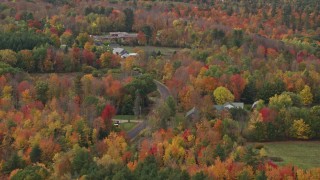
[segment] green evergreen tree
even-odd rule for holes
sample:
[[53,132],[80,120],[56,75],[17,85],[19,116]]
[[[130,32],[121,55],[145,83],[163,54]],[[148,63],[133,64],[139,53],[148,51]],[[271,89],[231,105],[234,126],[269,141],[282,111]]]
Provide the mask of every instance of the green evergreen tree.
[[191,177],[191,180],[205,180],[209,179],[202,171],[201,172],[197,172],[194,176]]
[[254,150],[252,146],[248,146],[246,149],[246,152],[243,158],[243,160],[246,164],[251,166],[255,168],[256,168],[259,163],[258,157],[258,153]]
[[171,116],[175,116],[176,112],[176,104],[172,96],[169,96],[166,101],[167,106],[169,107]]
[[221,161],[224,161],[226,158],[226,153],[224,148],[219,144],[218,144],[215,149],[214,151],[215,155],[215,156],[219,157]]
[[258,180],[267,180],[267,175],[266,177],[265,171],[260,171],[256,173],[255,179]]
[[156,177],[158,177],[158,165],[154,156],[148,156],[144,161],[139,163],[134,171],[134,174],[137,179],[143,179],[147,180],[148,179],[152,179]]
[[125,25],[126,31],[132,32],[130,31],[132,31],[132,27],[134,23],[134,14],[132,9],[128,8],[127,8],[123,11],[125,15]]
[[36,145],[32,148],[32,149],[30,153],[30,158],[31,162],[35,163],[40,161],[40,159],[42,151],[39,146],[38,144]]
[[11,177],[11,180],[44,180],[48,179],[49,172],[44,168],[39,166],[29,166],[24,169],[18,171],[15,175]]
[[283,7],[282,20],[283,24],[284,24],[288,27],[290,27],[290,21],[291,17],[290,19],[291,13],[291,7],[290,3],[288,3]]
[[46,103],[48,99],[48,92],[49,88],[48,83],[43,81],[38,81],[40,82],[37,82],[36,86],[36,90],[37,94],[36,95],[36,99],[40,101],[44,104],[46,104]]
[[89,173],[90,169],[92,158],[91,158],[89,153],[86,149],[82,148],[78,150],[77,150],[75,154],[74,159],[72,161],[72,165],[73,175],[81,177],[79,176],[87,174]]
[[9,174],[12,170],[18,169],[20,168],[21,169],[25,167],[25,163],[19,155],[15,152],[14,152],[10,158],[10,159],[5,162],[2,168],[2,172],[5,174]]

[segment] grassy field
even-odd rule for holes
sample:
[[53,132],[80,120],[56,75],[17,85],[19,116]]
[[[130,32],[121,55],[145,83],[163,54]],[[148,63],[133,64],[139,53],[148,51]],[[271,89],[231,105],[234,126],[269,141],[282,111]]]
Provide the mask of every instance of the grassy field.
[[126,120],[135,120],[136,118],[136,116],[134,115],[117,115],[112,119]]
[[124,49],[131,53],[135,51],[134,50],[135,48],[139,49],[143,49],[146,53],[147,52],[151,53],[153,51],[157,52],[159,51],[165,56],[169,56],[173,55],[174,52],[176,51],[176,52],[182,49],[180,48],[165,47],[149,46],[135,46],[137,47],[129,46],[123,46]]
[[280,157],[285,161],[281,162],[277,162],[278,165],[282,165],[291,164],[297,166],[301,168],[308,169],[315,167],[320,167],[320,142],[318,141],[309,142],[299,141],[291,141],[287,142],[279,142],[263,143],[265,149],[266,149],[268,157]]
[[131,123],[120,123],[120,128],[123,130],[128,132],[129,131],[134,128],[137,124],[138,123],[134,123],[130,122]]

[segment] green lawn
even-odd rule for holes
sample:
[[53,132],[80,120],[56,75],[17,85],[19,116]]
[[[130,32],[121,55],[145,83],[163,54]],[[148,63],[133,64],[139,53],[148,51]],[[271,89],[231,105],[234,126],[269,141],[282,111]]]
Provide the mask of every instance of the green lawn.
[[120,123],[120,128],[123,130],[128,132],[129,131],[134,128],[137,124],[138,123],[134,123],[130,122],[131,123]]
[[281,142],[261,143],[263,144],[268,156],[271,157],[280,157],[285,161],[281,162],[276,163],[280,165],[292,164],[301,168],[307,169],[315,167],[320,167],[320,141],[307,142],[301,141],[291,141],[287,142]]
[[124,49],[131,53],[135,51],[134,50],[135,48],[139,49],[143,49],[145,52],[149,52],[149,53],[153,51],[157,52],[159,51],[165,56],[171,56],[176,50],[176,52],[182,49],[182,48],[163,47],[151,46],[134,46],[136,47],[130,46],[123,46]]
[[112,119],[126,120],[135,120],[136,118],[136,116],[134,115],[117,115]]

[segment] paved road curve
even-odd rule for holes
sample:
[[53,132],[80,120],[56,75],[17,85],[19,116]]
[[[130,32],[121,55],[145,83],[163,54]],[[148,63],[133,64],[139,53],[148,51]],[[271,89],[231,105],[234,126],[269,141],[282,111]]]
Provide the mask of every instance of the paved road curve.
[[171,95],[169,89],[162,83],[156,80],[154,80],[155,85],[156,83],[157,89],[158,90],[160,94],[162,99],[165,100]]
[[[127,133],[129,139],[131,140],[137,136],[142,130],[146,128],[146,121],[144,120],[131,120],[131,122],[135,122],[139,123],[136,127]],[[170,96],[170,92],[168,88],[162,83],[156,80],[154,80],[154,84],[155,83],[160,94],[162,99],[165,100]],[[122,122],[129,122],[126,120],[119,120],[120,124]],[[115,121],[117,121],[117,119],[112,119]]]
[[144,121],[140,123],[136,126],[136,127],[127,133],[129,139],[131,140],[137,136],[142,130],[146,128],[146,122]]

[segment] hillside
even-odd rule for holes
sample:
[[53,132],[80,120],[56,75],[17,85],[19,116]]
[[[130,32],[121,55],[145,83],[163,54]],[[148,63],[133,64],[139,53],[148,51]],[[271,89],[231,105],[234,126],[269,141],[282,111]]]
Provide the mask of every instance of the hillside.
[[320,136],[320,5],[319,0],[236,0],[179,0],[173,1],[123,0],[5,0],[0,2],[0,179],[69,179],[227,179],[320,179],[320,167],[317,159]]

